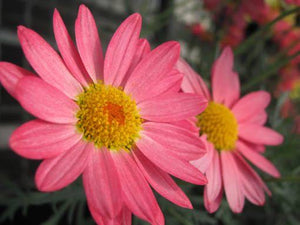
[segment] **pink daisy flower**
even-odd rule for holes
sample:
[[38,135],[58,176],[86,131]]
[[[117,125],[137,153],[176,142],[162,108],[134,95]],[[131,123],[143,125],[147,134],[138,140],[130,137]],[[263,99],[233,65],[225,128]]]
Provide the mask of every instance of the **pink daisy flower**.
[[270,194],[269,190],[257,173],[250,167],[245,158],[260,169],[274,177],[281,176],[273,164],[261,155],[265,149],[265,145],[278,145],[282,143],[283,137],[273,130],[264,126],[267,119],[267,115],[265,109],[270,101],[270,94],[264,91],[258,91],[250,93],[240,99],[240,86],[237,72],[233,72],[233,53],[228,46],[215,62],[212,71],[212,94],[211,96],[206,85],[199,75],[185,62],[181,59],[177,64],[177,68],[185,75],[182,85],[182,90],[187,93],[196,93],[204,96],[209,102],[208,106],[205,111],[197,116],[196,124],[200,129],[200,135],[204,141],[207,136],[207,144],[208,154],[200,159],[192,162],[199,170],[205,172],[209,183],[205,186],[204,193],[204,201],[206,209],[211,213],[217,210],[221,202],[223,190],[225,190],[226,197],[230,207],[234,213],[238,213],[242,211],[245,197],[254,204],[259,205],[263,205],[265,201],[265,196],[264,191]]
[[172,41],[163,44],[151,51],[147,41],[139,38],[141,27],[141,18],[139,14],[133,14],[122,23],[113,36],[109,44],[104,58],[95,22],[90,11],[83,4],[79,10],[75,26],[77,49],[74,45],[58,12],[55,10],[53,19],[55,39],[62,57],[41,37],[33,31],[22,26],[18,27],[18,35],[26,57],[38,76],[15,65],[5,62],[0,62],[0,81],[11,95],[15,97],[26,110],[38,118],[19,127],[11,136],[10,145],[14,151],[24,157],[32,159],[44,159],[37,170],[35,180],[37,187],[40,191],[55,191],[67,186],[83,174],[83,183],[89,208],[97,224],[131,224],[131,212],[152,224],[164,224],[164,218],[150,186],[167,199],[182,207],[192,208],[190,201],[169,175],[171,175],[195,184],[206,184],[206,177],[188,162],[201,156],[206,152],[203,144],[195,134],[187,129],[188,124],[184,119],[202,113],[208,102],[199,95],[179,93],[182,76],[174,67],[179,57],[180,48],[178,43]]

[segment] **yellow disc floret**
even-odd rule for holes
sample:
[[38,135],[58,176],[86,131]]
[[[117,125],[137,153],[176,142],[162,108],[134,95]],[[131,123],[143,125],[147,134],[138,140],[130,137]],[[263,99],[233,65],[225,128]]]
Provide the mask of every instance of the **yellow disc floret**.
[[82,93],[77,96],[77,103],[80,109],[78,111],[76,115],[78,119],[76,126],[79,131],[83,134],[84,139],[90,142],[93,142],[97,148],[105,147],[111,150],[119,150],[123,149],[129,151],[134,143],[139,137],[139,132],[141,129],[142,120],[134,100],[120,89],[99,83],[89,85]]
[[208,141],[214,144],[214,147],[218,150],[233,150],[235,146],[236,141],[238,137],[238,125],[235,117],[231,111],[226,106],[214,102],[210,102],[204,112],[197,116],[198,122],[197,120],[197,125],[200,129],[200,135],[206,134]]

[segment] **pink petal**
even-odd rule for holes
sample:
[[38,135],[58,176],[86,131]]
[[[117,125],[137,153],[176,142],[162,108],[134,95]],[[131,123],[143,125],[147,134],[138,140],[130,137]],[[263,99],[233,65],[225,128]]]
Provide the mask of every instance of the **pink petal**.
[[90,81],[91,81],[89,76],[86,71],[78,52],[70,36],[60,15],[58,11],[58,10],[55,9],[53,19],[53,26],[55,37],[57,44],[59,50],[63,58],[66,65],[75,78],[84,86],[87,86]]
[[211,201],[208,200],[207,193],[207,186],[205,186],[204,191],[204,205],[206,209],[209,213],[214,213],[219,207],[221,203],[223,194],[222,188],[221,190],[217,196],[217,198]]
[[258,112],[254,115],[246,120],[242,122],[239,123],[251,123],[259,125],[263,125],[267,122],[267,118],[268,116],[265,110],[264,110],[260,112]]
[[75,25],[75,30],[76,42],[78,49],[80,55],[86,70],[91,78],[95,83],[99,80],[103,80],[103,65],[104,61],[103,56],[101,42],[98,33],[97,27],[94,19],[92,14],[88,8],[84,5],[80,5],[78,14]]
[[237,141],[236,146],[236,147],[238,150],[240,152],[250,161],[256,166],[265,172],[277,178],[280,177],[280,173],[272,163],[261,155],[256,151],[251,149],[252,148],[241,141]]
[[98,225],[131,225],[132,220],[131,219],[131,213],[124,205],[124,207],[121,211],[118,216],[113,218],[103,217],[98,210],[97,210],[93,208],[89,205],[89,210],[97,224]]
[[141,27],[142,21],[141,17],[137,12],[126,19],[119,27],[113,36],[108,46],[106,53],[104,64],[104,80],[106,84],[111,85],[118,87],[121,83],[125,76],[129,68],[136,53],[137,45],[139,38]]
[[179,93],[172,93],[174,94],[169,94],[156,97],[150,99],[142,102],[137,105],[140,109],[142,118],[152,121],[163,122],[171,122],[183,120],[197,115],[204,111],[207,105],[207,101],[201,96],[193,94]]
[[237,166],[238,166],[240,177],[243,188],[243,192],[247,199],[253,203],[254,204],[259,205],[263,205],[265,201],[265,197],[264,192],[257,174],[237,153],[234,158]]
[[199,133],[199,128],[195,125],[196,121],[189,119],[185,119],[187,120],[175,121],[170,124],[181,127],[182,128],[187,129],[196,134],[197,136]]
[[118,175],[112,159],[111,154],[108,149],[95,149],[95,146],[91,151],[91,159],[88,164],[83,174],[83,182],[89,206],[93,208],[97,211],[104,217],[113,218],[117,216],[121,210],[123,204],[121,193],[121,188]]
[[142,39],[138,40],[134,57],[132,58],[130,66],[124,78],[123,79],[121,86],[124,87],[127,82],[128,79],[135,68],[139,63],[151,50],[149,42],[145,39]]
[[24,124],[15,130],[9,140],[10,146],[16,153],[26,158],[35,159],[41,159],[54,157],[64,152],[69,149],[77,143],[81,139],[81,135],[78,134],[74,125],[65,125],[48,123],[40,120],[34,120]]
[[275,131],[269,128],[254,124],[242,124],[240,125],[239,126],[239,137],[243,139],[252,143],[259,144],[267,145],[271,145],[273,146],[281,144],[283,141],[283,136]]
[[199,94],[203,96],[208,100],[211,98],[210,95],[209,91],[207,87],[207,86],[203,80],[189,65],[184,59],[180,58],[177,63],[176,66],[179,71],[184,75],[184,78],[181,86],[183,91],[187,93],[195,93]]
[[81,86],[76,79],[72,76],[61,58],[57,53],[44,39],[31,29],[26,28],[22,26],[18,26],[18,36],[23,50],[27,59],[36,72],[40,75],[40,77],[48,83],[60,90],[66,95],[70,98],[74,98],[83,90]]
[[191,183],[196,184],[202,185],[207,183],[205,176],[197,169],[186,161],[181,159],[174,156],[168,152],[166,147],[163,146],[148,136],[149,133],[146,131],[141,131],[142,138],[136,142],[137,146],[145,156],[157,166],[161,169],[170,174],[181,179]]
[[11,94],[15,99],[16,97],[16,87],[19,80],[25,76],[35,76],[35,75],[28,71],[16,65],[6,62],[0,62],[0,81],[1,83],[10,95]]
[[163,123],[149,122],[143,123],[143,130],[148,134],[146,135],[155,141],[159,143],[160,145],[164,146],[165,150],[168,154],[172,154],[174,156],[188,161],[199,158],[206,154],[206,150],[205,145],[201,139],[192,132],[190,131],[171,124]]
[[243,122],[248,123],[248,120],[251,119],[261,113],[267,106],[270,102],[271,98],[269,93],[265,91],[257,91],[249,94],[243,97],[233,106],[232,111],[234,114],[236,118],[239,123]]
[[205,155],[198,159],[191,161],[190,163],[198,169],[203,173],[205,173],[210,165],[212,161],[214,153],[214,151],[216,151],[211,143],[207,141],[207,139],[206,135],[202,135],[200,138],[203,142],[205,144],[205,148],[207,152]]
[[213,152],[213,157],[209,167],[208,168],[206,172],[206,176],[208,180],[208,184],[206,186],[206,192],[208,200],[211,202],[219,196],[217,195],[221,192],[222,186],[222,179],[221,168],[220,164],[221,164],[219,157],[219,151],[218,153],[215,149]]
[[49,122],[66,124],[71,123],[76,123],[76,119],[75,114],[78,108],[77,104],[71,100],[58,90],[45,82],[39,78],[28,76],[26,76],[18,82],[16,94],[17,94],[17,98],[22,106],[28,111],[39,118],[45,120]]
[[157,83],[161,81],[162,77],[172,70],[175,64],[179,57],[180,47],[178,43],[173,41],[169,41],[159,46],[152,51],[144,57],[136,67],[129,78],[125,86],[125,92],[133,96],[136,101],[139,102],[150,98],[157,95],[156,87]]
[[238,99],[240,94],[240,87],[238,75],[237,73],[233,72],[233,63],[234,59],[232,51],[229,47],[226,47],[220,56],[215,62],[213,66],[212,73],[212,83],[213,99],[214,101],[225,105],[230,108]]
[[35,181],[38,189],[41,191],[47,192],[52,191],[56,191],[60,189],[65,187],[77,179],[78,177],[83,171],[87,165],[91,151],[93,150],[91,146],[81,141],[74,146],[70,146],[70,149],[64,153],[54,158],[44,160],[40,165],[36,173],[35,177]]
[[242,188],[241,184],[241,180],[237,165],[231,152],[223,151],[221,151],[221,161],[222,167],[223,181],[226,197],[229,205],[233,212],[238,213],[242,211],[244,204],[244,197]]
[[129,153],[125,152],[119,152],[112,155],[113,159],[115,163],[119,176],[122,188],[123,199],[126,204],[131,211],[139,217],[153,224],[164,224],[164,218],[151,189],[143,175]]
[[156,96],[164,94],[178,93],[179,92],[181,88],[181,84],[183,79],[183,75],[178,71],[174,69],[163,77],[160,82],[158,82],[155,88],[156,90],[155,96],[156,94]]
[[193,208],[191,203],[187,197],[174,181],[168,174],[161,170],[147,159],[138,149],[135,149],[133,153],[133,154],[140,169],[143,173],[146,178],[153,188],[160,194],[172,202],[182,207],[188,208],[192,209]]

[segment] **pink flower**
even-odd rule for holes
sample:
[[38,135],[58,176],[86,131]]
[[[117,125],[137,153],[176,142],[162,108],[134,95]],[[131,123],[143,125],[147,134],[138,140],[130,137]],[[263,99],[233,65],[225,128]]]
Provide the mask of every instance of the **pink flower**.
[[200,134],[203,139],[207,136],[207,145],[208,153],[205,157],[191,162],[202,172],[206,171],[208,182],[204,190],[204,201],[206,209],[211,213],[217,210],[221,202],[223,190],[225,190],[226,197],[230,207],[234,213],[238,213],[242,211],[245,197],[254,204],[259,205],[263,205],[265,201],[264,191],[270,194],[269,190],[257,173],[250,167],[244,158],[248,159],[251,162],[257,167],[275,177],[281,176],[273,164],[261,155],[265,149],[265,145],[277,145],[283,142],[283,138],[281,135],[269,128],[263,126],[267,119],[265,109],[270,101],[270,95],[264,91],[258,91],[250,93],[240,99],[240,86],[237,72],[233,72],[233,54],[230,48],[226,47],[214,64],[212,72],[212,94],[211,96],[206,85],[199,75],[195,72],[182,60],[178,61],[177,68],[185,75],[182,85],[182,90],[187,93],[195,93],[203,95],[209,102],[208,106],[203,113],[198,115],[196,124],[200,129]]
[[195,184],[206,184],[206,179],[203,174],[190,164],[190,160],[201,157],[205,152],[203,144],[195,134],[187,129],[188,124],[184,119],[201,113],[208,102],[199,95],[179,93],[182,76],[174,67],[179,57],[180,48],[178,43],[171,41],[163,44],[151,51],[147,41],[139,38],[141,27],[141,18],[139,14],[133,14],[122,23],[113,36],[107,48],[105,59],[102,53],[102,48],[95,22],[90,11],[81,5],[75,25],[76,49],[58,12],[55,9],[53,21],[55,37],[61,56],[35,32],[22,26],[18,27],[18,35],[25,55],[39,77],[13,64],[0,62],[0,79],[2,84],[20,103],[26,110],[38,118],[23,125],[14,132],[10,140],[10,146],[17,153],[24,157],[32,159],[44,159],[37,170],[35,180],[39,191],[55,191],[67,186],[83,174],[83,182],[89,208],[97,224],[131,224],[131,212],[152,224],[164,224],[164,218],[151,189],[150,185],[163,196],[181,207],[192,208],[191,202],[168,174]]
[[300,6],[300,0],[285,0],[286,3],[289,4]]

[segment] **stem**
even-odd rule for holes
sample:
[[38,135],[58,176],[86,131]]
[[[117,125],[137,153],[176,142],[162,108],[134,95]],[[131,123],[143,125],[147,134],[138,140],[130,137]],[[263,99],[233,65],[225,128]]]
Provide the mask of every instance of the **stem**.
[[243,91],[247,91],[248,90],[253,86],[258,83],[274,75],[278,75],[275,72],[282,67],[289,63],[290,61],[291,60],[299,55],[300,55],[300,52],[298,52],[294,54],[284,59],[283,59],[280,57],[273,63],[272,64],[262,75],[258,76],[247,83],[243,86]]

